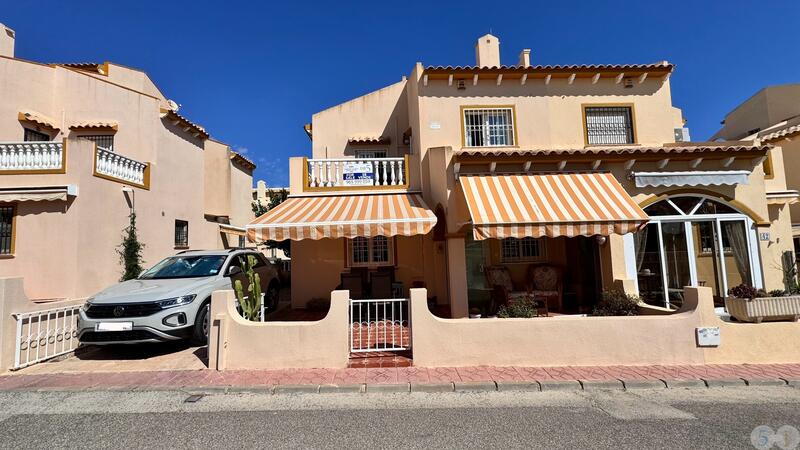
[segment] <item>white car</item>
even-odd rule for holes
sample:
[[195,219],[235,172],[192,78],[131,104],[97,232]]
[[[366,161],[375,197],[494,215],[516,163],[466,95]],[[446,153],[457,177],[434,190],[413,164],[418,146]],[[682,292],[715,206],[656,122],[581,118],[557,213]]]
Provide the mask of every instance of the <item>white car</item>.
[[246,256],[254,256],[257,262],[253,270],[259,274],[266,310],[274,310],[278,304],[280,284],[276,268],[260,252],[244,249],[210,251],[186,251],[165,259],[143,273],[138,278],[119,283],[100,292],[90,298],[80,310],[78,322],[79,340],[86,344],[109,344],[171,341],[188,338],[199,344],[206,343],[209,326],[209,311],[211,295],[215,290],[232,289],[235,280],[241,280],[246,294],[249,280],[244,272]]

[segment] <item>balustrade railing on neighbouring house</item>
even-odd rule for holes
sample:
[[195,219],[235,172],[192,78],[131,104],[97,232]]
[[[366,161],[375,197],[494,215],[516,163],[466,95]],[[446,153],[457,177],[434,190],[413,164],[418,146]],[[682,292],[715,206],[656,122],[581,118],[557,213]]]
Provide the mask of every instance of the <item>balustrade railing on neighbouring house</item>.
[[57,356],[71,352],[79,346],[77,321],[80,305],[73,305],[32,312],[12,314],[16,321],[16,335],[14,364],[13,369],[20,369]]
[[63,173],[65,168],[65,150],[62,142],[7,142],[0,144],[0,174],[19,173]]
[[408,156],[392,158],[351,158],[329,159],[306,159],[306,166],[307,176],[304,187],[313,189],[334,187],[339,188],[361,189],[377,187],[408,188]]
[[150,164],[137,161],[101,147],[96,147],[95,158],[95,175],[101,177],[147,189],[149,188],[149,172]]

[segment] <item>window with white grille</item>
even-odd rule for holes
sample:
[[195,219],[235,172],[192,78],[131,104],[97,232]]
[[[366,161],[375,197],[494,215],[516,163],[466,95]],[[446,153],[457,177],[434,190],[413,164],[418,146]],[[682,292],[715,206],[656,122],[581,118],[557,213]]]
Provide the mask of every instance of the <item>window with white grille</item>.
[[359,237],[349,240],[349,262],[351,267],[393,265],[393,240],[383,236],[377,236],[372,238]]
[[509,238],[501,240],[501,258],[502,262],[523,262],[540,260],[544,258],[545,254],[545,247],[544,242],[540,239],[526,237],[521,239],[513,238]]
[[463,116],[465,143],[465,147],[481,147],[504,146],[515,146],[514,136],[513,110],[509,106],[508,108],[469,108],[463,110]]
[[630,107],[585,107],[585,117],[587,141],[589,145],[600,145],[629,144],[634,143],[634,139],[632,119],[632,112]]
[[354,157],[361,159],[366,159],[387,158],[387,150],[357,150]]
[[79,138],[94,142],[97,146],[109,151],[114,151],[114,135],[84,135]]

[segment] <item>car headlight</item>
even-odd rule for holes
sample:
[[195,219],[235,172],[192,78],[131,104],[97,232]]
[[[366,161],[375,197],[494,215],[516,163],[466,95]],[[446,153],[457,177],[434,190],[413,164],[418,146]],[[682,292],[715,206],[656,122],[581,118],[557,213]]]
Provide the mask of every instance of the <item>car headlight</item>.
[[162,300],[156,302],[160,308],[165,309],[179,306],[183,306],[191,303],[197,295],[194,294],[190,295],[181,296]]
[[85,303],[83,304],[81,308],[83,311],[87,311],[92,305],[91,301],[93,300],[93,296],[92,298],[87,299]]

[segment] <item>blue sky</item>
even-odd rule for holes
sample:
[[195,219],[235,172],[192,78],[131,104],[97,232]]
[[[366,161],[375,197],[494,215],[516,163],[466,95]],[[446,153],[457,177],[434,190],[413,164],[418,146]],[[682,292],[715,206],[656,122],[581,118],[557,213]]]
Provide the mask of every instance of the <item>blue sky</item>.
[[473,41],[490,30],[500,38],[502,63],[514,65],[520,48],[532,48],[532,64],[650,63],[665,59],[677,65],[672,81],[673,104],[682,109],[695,141],[711,137],[725,113],[765,85],[800,82],[800,1],[590,1],[424,1],[304,2],[116,1],[43,1],[4,3],[0,21],[17,31],[17,57],[45,62],[101,62],[107,60],[145,70],[167,96],[182,104],[182,114],[206,127],[212,135],[245,153],[259,165],[255,176],[275,186],[288,184],[288,157],[310,154],[310,143],[301,128],[315,112],[396,81],[408,74],[416,61],[437,65],[474,64]]

